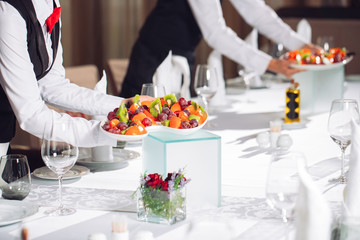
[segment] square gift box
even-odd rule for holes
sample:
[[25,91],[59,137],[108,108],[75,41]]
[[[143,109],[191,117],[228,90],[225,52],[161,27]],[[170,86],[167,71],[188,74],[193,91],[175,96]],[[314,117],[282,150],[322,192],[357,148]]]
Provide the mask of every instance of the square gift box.
[[186,188],[187,203],[186,204],[189,209],[197,209],[205,207],[219,207],[221,204],[221,137],[203,130],[200,130],[190,135],[179,135],[165,131],[150,133],[143,141],[143,172],[152,173],[158,173],[164,176],[169,172],[176,172],[180,169],[184,169],[185,176],[191,180]]

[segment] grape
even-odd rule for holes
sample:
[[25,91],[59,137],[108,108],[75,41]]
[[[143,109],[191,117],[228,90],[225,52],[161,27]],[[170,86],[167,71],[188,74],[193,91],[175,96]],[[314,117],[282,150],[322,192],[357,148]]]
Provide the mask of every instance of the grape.
[[152,126],[152,121],[148,118],[144,118],[142,121],[142,123],[145,127],[150,126]]
[[188,116],[190,115],[190,111],[186,109],[182,111]]
[[189,100],[187,104],[188,106],[192,105],[191,102],[191,100]]
[[117,134],[121,134],[121,130],[119,129],[112,129],[112,133]]
[[114,112],[109,112],[107,117],[110,122],[112,120],[118,117],[116,115]]
[[191,126],[189,122],[190,121],[182,121],[181,124],[180,128],[183,129],[187,129],[191,128]]
[[144,112],[144,107],[141,106],[139,107],[134,111],[134,115],[135,115],[141,112]]
[[164,121],[168,119],[168,115],[167,114],[162,112],[162,114],[161,112],[158,116],[158,120],[161,122]]
[[192,119],[190,120],[190,124],[192,128],[197,127],[199,125],[198,120],[194,118],[195,119]]
[[110,128],[110,124],[109,123],[105,123],[103,127],[103,128],[105,131],[109,131]]
[[116,114],[119,108],[118,107],[114,109],[113,112]]
[[162,112],[168,115],[170,115],[168,114],[172,111],[167,107],[164,107],[162,110]]
[[180,100],[178,101],[182,109],[186,108],[187,106],[187,100],[186,102],[185,98],[181,97],[183,98],[178,99]]
[[137,123],[133,122],[132,121],[129,125],[129,127],[133,126],[138,125]]
[[149,107],[146,105],[142,105],[142,106],[144,109],[145,110],[149,111]]
[[128,127],[126,123],[122,122],[120,122],[117,124],[117,128],[121,130],[119,131],[122,131],[126,129]]
[[178,116],[176,114],[171,111],[170,112],[168,115],[168,119],[171,119],[171,117]]

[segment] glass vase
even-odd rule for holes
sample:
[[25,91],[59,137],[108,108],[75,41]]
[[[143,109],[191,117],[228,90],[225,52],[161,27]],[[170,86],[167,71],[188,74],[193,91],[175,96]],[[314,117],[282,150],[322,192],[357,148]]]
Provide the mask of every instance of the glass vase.
[[163,191],[158,189],[154,189],[150,187],[140,188],[138,195],[137,202],[137,216],[139,221],[171,225],[182,220],[186,219],[186,194],[185,187],[180,188],[169,191]]

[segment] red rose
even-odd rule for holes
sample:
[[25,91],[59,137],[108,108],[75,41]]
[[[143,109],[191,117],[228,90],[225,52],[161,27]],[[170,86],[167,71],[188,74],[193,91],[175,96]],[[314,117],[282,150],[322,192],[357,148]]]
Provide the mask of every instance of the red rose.
[[168,182],[167,181],[163,181],[161,184],[161,186],[162,190],[167,191],[168,189]]

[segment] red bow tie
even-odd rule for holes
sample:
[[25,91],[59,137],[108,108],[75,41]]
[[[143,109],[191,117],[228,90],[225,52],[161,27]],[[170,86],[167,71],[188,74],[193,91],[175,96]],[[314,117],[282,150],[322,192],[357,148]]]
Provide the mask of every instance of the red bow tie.
[[49,16],[45,22],[46,26],[47,24],[47,29],[48,33],[52,33],[51,32],[54,26],[58,21],[60,17],[61,11],[61,7],[56,7],[53,11],[53,13]]

